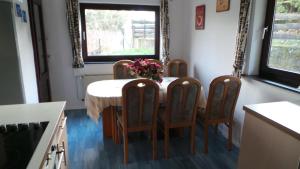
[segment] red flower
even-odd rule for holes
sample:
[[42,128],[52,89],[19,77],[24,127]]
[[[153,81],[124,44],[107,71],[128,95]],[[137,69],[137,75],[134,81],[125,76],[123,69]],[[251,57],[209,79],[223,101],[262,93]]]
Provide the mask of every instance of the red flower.
[[131,64],[130,64],[127,66],[130,71],[132,75],[134,75],[147,78],[160,82],[162,82],[162,76],[163,70],[160,64],[158,64],[154,62],[152,62],[147,59],[137,59]]

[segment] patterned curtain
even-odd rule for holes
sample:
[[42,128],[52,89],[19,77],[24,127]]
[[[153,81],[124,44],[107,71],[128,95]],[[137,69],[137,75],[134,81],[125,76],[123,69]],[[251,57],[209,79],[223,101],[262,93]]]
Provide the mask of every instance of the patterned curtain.
[[80,30],[79,29],[79,5],[78,0],[66,0],[67,12],[67,16],[69,31],[72,46],[73,54],[73,68],[80,68],[84,67],[83,56],[82,58],[81,51]]
[[162,58],[161,58],[164,65],[167,65],[170,59],[169,58],[169,47],[170,41],[169,34],[170,30],[169,17],[169,9],[168,0],[161,0],[161,5],[160,16],[161,24],[162,42]]
[[248,31],[250,16],[250,12],[251,0],[241,0],[240,9],[239,20],[239,24],[237,40],[236,52],[234,66],[233,64],[234,70],[233,75],[240,78],[241,76],[244,64],[246,47],[247,43]]

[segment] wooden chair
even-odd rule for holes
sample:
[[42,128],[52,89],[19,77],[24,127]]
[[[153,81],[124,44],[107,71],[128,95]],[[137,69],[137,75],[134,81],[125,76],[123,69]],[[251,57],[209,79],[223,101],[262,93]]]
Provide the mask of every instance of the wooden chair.
[[159,113],[159,121],[163,130],[164,134],[164,155],[166,159],[168,158],[169,148],[169,133],[170,129],[174,129],[189,128],[191,129],[190,137],[191,141],[191,151],[193,155],[195,152],[195,140],[196,122],[196,118],[198,103],[201,87],[200,83],[196,80],[192,78],[184,77],[186,78],[181,78],[174,81],[170,83],[167,89],[167,95],[166,106],[165,110],[161,113]]
[[158,64],[162,67],[163,67],[163,63],[159,60],[155,59],[148,59],[149,62],[154,62]]
[[204,122],[204,153],[208,153],[208,129],[209,125],[215,125],[217,132],[218,124],[223,123],[228,127],[228,150],[232,150],[232,129],[234,113],[235,108],[237,100],[239,95],[241,84],[240,79],[232,76],[222,76],[213,80],[210,85],[207,105],[205,110],[199,112],[200,119]]
[[114,79],[127,79],[134,78],[129,72],[128,68],[126,67],[129,63],[130,64],[134,62],[130,60],[122,60],[115,62],[113,66],[113,69]]
[[171,77],[186,77],[187,75],[187,64],[184,60],[178,59],[173,59],[175,60],[171,60],[168,64],[168,76]]
[[122,106],[122,112],[117,113],[118,132],[119,136],[122,132],[124,143],[124,163],[127,164],[128,160],[128,133],[131,132],[150,131],[152,134],[152,147],[153,159],[157,159],[157,115],[159,103],[159,87],[156,83],[151,80],[145,79],[140,79],[129,82],[125,85],[122,90],[122,99],[123,97]]

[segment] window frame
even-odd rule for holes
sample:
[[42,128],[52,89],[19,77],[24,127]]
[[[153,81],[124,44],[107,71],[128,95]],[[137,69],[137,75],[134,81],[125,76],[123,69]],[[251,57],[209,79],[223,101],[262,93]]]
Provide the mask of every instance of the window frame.
[[263,41],[262,49],[261,54],[260,67],[259,76],[262,78],[270,80],[276,82],[284,84],[290,86],[294,88],[298,88],[300,84],[300,74],[279,69],[272,68],[268,66],[268,62],[269,54],[271,48],[271,44],[273,28],[273,23],[275,14],[275,10],[276,0],[268,0],[266,15],[265,22],[265,28],[269,28],[268,29],[265,33],[265,35]]
[[[160,51],[160,6],[138,5],[117,4],[85,3],[80,3],[81,30],[82,52],[83,59],[85,63],[113,62],[125,59],[132,60],[139,58],[158,59],[159,59]],[[155,38],[154,43],[155,41],[155,54],[153,55],[110,55],[92,56],[88,56],[87,51],[88,53],[87,44],[86,29],[85,14],[85,10],[87,9],[104,10],[125,10],[146,11],[151,11],[155,12]]]

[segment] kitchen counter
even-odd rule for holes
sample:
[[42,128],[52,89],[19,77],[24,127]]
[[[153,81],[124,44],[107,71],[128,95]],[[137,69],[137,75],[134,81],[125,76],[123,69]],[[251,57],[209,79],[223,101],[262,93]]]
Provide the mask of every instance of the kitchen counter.
[[246,111],[241,142],[238,167],[240,169],[291,169],[295,169],[300,167],[300,106],[299,102],[293,103],[284,101],[282,102],[264,103],[244,106],[244,110]]
[[283,102],[274,102],[272,103],[267,103],[251,105],[244,106],[244,110],[249,113],[257,117],[282,130],[296,138],[300,140],[300,108],[299,103]]
[[64,101],[62,102],[54,102],[34,104],[30,104],[10,105],[0,106],[0,125],[5,124],[28,123],[33,122],[37,122],[48,121],[49,123],[42,136],[26,169],[38,169],[43,161],[45,153],[46,153],[52,137],[59,122],[60,117],[64,110],[66,102]]

